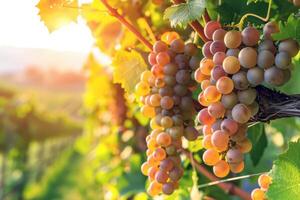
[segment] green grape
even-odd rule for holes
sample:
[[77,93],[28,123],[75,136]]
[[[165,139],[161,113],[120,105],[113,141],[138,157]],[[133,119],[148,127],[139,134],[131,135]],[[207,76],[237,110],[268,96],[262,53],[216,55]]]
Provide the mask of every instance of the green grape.
[[238,98],[239,102],[243,104],[248,105],[252,104],[255,100],[257,96],[257,93],[255,89],[249,88],[251,89],[243,90],[238,92]]
[[236,93],[234,92],[231,93],[226,95],[222,95],[221,102],[226,109],[232,109],[238,102],[238,98]]
[[248,105],[248,109],[249,108],[251,112],[251,116],[254,116],[258,113],[259,109],[259,105],[255,100],[252,104]]

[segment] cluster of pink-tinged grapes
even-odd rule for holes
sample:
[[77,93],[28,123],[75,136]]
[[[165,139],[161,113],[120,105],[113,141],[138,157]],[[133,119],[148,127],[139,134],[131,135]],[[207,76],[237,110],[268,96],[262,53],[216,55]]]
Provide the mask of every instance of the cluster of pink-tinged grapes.
[[205,43],[202,49],[204,57],[194,75],[197,82],[201,84],[202,92],[198,95],[198,100],[201,105],[205,107],[198,114],[197,119],[203,126],[203,146],[206,150],[203,155],[203,160],[206,165],[213,166],[213,173],[218,177],[226,177],[230,172],[237,173],[242,171],[244,167],[244,154],[250,151],[252,147],[251,141],[247,137],[247,124],[250,119],[257,114],[259,110],[259,106],[256,101],[257,93],[255,87],[264,82],[273,86],[281,86],[290,79],[292,67],[291,62],[291,58],[298,54],[299,46],[296,41],[289,39],[279,42],[273,42],[271,35],[279,31],[277,24],[273,22],[267,23],[264,27],[264,35],[262,40],[260,40],[260,33],[256,28],[249,26],[242,31],[232,30],[228,31],[224,30],[218,21],[210,21],[205,25],[204,32],[209,41]]
[[267,174],[263,174],[259,176],[258,180],[258,184],[260,188],[258,188],[254,189],[251,193],[251,199],[254,200],[267,200],[267,198],[265,194],[269,187],[269,186],[272,182],[272,178]]
[[196,140],[200,133],[194,127],[194,117],[196,114],[192,97],[192,92],[195,88],[196,83],[192,78],[192,73],[199,65],[200,61],[195,55],[199,50],[193,43],[185,43],[176,32],[168,32],[162,35],[162,41],[158,41],[153,45],[153,50],[149,55],[148,59],[152,69],[142,73],[140,81],[136,86],[136,94],[140,96],[141,108],[141,113],[147,117],[151,118],[150,125],[152,132],[146,137],[147,147],[147,161],[141,167],[142,173],[149,178],[150,183],[147,190],[148,194],[154,196],[161,193],[169,195],[173,193],[178,187],[178,182],[183,175],[183,171],[179,151],[182,147],[182,136],[191,141]]

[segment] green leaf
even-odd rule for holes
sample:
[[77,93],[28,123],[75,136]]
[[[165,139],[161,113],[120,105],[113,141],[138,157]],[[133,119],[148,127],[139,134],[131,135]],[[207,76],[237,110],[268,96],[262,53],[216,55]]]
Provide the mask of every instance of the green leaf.
[[300,42],[300,20],[298,19],[292,14],[293,15],[290,15],[286,23],[281,22],[279,23],[280,29],[280,33],[273,34],[272,37],[276,40],[282,40],[291,38],[297,40],[299,44]]
[[300,139],[296,142],[290,142],[289,147],[287,151],[281,155],[279,157],[274,163],[273,167],[271,171],[272,183],[267,193],[268,198],[274,200],[282,200],[284,199],[289,200],[296,199],[300,199],[300,169],[299,171],[300,165],[300,158],[299,154],[300,150]]
[[266,136],[264,124],[260,123],[256,125],[249,128],[248,132],[248,136],[251,141],[253,145],[252,151],[250,153],[250,157],[253,164],[255,167],[259,162],[260,160],[263,155],[264,151],[267,146],[267,138]]
[[113,64],[114,70],[113,74],[113,78],[115,83],[120,83],[127,93],[128,94],[132,94],[134,91],[135,85],[139,82],[141,73],[145,71],[147,69],[147,65],[144,60],[143,58],[138,52],[134,51],[129,52],[127,51],[118,51],[114,57]]
[[164,19],[169,19],[171,23],[172,28],[173,27],[177,26],[177,25],[185,28],[189,22],[195,21],[196,20],[200,20],[202,15],[204,12],[206,5],[206,1],[204,0],[188,0],[187,2],[172,6],[166,9],[164,15]]

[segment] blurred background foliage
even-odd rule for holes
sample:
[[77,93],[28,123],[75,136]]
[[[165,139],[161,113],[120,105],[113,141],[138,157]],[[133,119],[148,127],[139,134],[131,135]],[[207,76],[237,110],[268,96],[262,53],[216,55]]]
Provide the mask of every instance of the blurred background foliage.
[[[98,0],[94,0],[91,4],[83,4],[80,13],[91,30],[95,40],[95,45],[83,68],[82,72],[85,76],[85,91],[72,90],[62,87],[58,90],[39,87],[14,85],[8,82],[0,82],[0,199],[12,200],[27,199],[38,199],[47,200],[62,199],[67,200],[126,199],[141,200],[149,198],[145,192],[146,179],[140,172],[140,165],[145,159],[145,138],[148,133],[148,120],[141,116],[138,110],[138,105],[133,101],[133,97],[125,92],[121,86],[124,78],[136,80],[129,71],[135,68],[115,58],[119,51],[130,52],[134,50],[136,54],[128,53],[127,62],[137,59],[136,53],[141,61],[146,63],[146,50],[129,31],[105,11],[105,7]],[[242,174],[249,174],[267,171],[271,168],[273,159],[287,148],[287,141],[299,139],[300,120],[295,118],[277,120],[265,125],[261,124],[250,129],[251,139],[254,145],[253,152],[246,157],[246,168]],[[161,6],[154,5],[150,0],[110,0],[111,4],[118,8],[134,26],[136,26],[149,41],[153,41],[152,30],[158,38],[163,32],[171,29],[167,20],[163,20],[164,10],[171,4],[168,0]],[[237,23],[243,14],[251,12],[264,16],[267,9],[267,2],[263,1],[229,0],[223,0],[219,7],[217,0],[208,0],[208,10],[211,16],[215,18],[220,14],[222,23],[227,24]],[[216,186],[206,187],[198,191],[191,193],[193,183],[192,178],[193,170],[190,162],[183,157],[185,172],[180,189],[174,194],[164,199],[196,199],[197,193],[201,196],[207,196],[217,199],[236,199],[222,191]],[[286,0],[274,0],[271,12],[272,19],[286,21],[290,14],[298,10]],[[298,55],[292,80],[280,90],[289,93],[300,93],[300,64]],[[255,177],[233,182],[249,192],[257,186]],[[201,44],[190,28],[176,28],[183,38]],[[113,59],[113,67],[111,62],[105,63],[99,57],[99,52]],[[262,28],[263,22],[249,17],[248,22]],[[198,173],[198,185],[210,182],[203,176]],[[199,141],[196,145],[200,151],[194,153],[200,162],[202,151]],[[120,72],[119,76],[113,75],[113,70]],[[67,12],[58,14],[64,16]]]

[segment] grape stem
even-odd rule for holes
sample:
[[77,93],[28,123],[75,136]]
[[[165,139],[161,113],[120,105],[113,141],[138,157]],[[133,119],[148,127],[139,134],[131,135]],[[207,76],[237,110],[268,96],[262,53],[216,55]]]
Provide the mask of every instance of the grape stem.
[[259,112],[249,121],[252,122],[269,122],[272,120],[281,118],[292,117],[300,117],[300,96],[299,94],[295,95],[288,95],[268,88],[263,86],[258,86],[254,89],[256,89],[258,96],[256,101],[258,102],[259,106]]
[[186,155],[189,160],[194,164],[194,166],[197,170],[200,173],[206,177],[211,181],[216,182],[214,181],[219,181],[217,185],[219,187],[225,192],[229,194],[237,196],[244,200],[251,200],[251,195],[237,186],[231,183],[228,183],[222,182],[204,167],[196,160],[188,150],[182,149],[181,148],[181,152],[185,155]]
[[108,10],[110,15],[114,17],[130,31],[137,37],[139,41],[145,45],[151,52],[152,48],[152,44],[135,28],[129,21],[124,18],[124,16],[120,15],[117,9],[113,8],[107,1],[108,0],[101,0],[101,1],[103,4]]
[[[207,42],[208,40],[209,39],[205,36],[204,31],[204,29],[202,25],[197,21],[196,20],[189,23],[189,24],[197,33],[203,42]],[[178,4],[185,3],[185,0],[173,0],[174,4]],[[208,15],[208,14],[207,12],[207,16],[210,18]]]
[[250,16],[255,17],[265,22],[267,22],[269,20],[271,8],[272,2],[272,0],[269,0],[268,9],[266,17],[264,18],[258,15],[252,13],[248,13],[246,14],[241,18],[239,23],[233,26],[240,28],[238,29],[241,31],[242,31],[245,19]]

